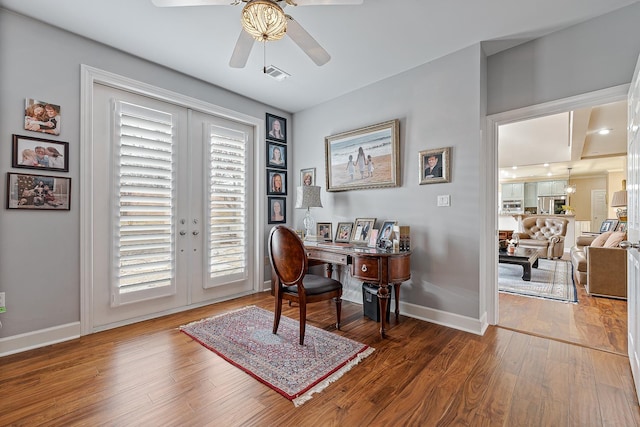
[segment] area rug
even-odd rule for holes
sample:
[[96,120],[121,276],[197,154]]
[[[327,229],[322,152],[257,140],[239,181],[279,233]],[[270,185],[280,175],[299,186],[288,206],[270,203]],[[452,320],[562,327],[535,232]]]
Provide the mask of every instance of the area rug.
[[229,362],[278,392],[298,406],[311,399],[312,394],[319,392],[338,379],[362,360],[372,353],[374,349],[366,345],[307,324],[304,345],[299,345],[299,321],[282,316],[277,335],[272,334],[274,313],[252,305],[238,310],[188,324],[180,327],[181,331],[188,335]]
[[538,268],[532,268],[531,281],[525,281],[522,279],[523,267],[518,265],[506,264],[499,263],[498,268],[498,283],[499,291],[531,297],[536,297],[559,301],[577,303],[577,295],[572,273],[572,267],[570,262],[562,260],[558,260],[538,259]]

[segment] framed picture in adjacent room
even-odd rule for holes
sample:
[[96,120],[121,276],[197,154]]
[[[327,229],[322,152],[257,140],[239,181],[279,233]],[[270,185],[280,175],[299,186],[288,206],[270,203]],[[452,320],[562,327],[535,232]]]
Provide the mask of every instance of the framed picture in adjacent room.
[[46,210],[70,210],[71,184],[71,178],[39,175],[7,173],[7,196],[6,205],[7,209]]
[[278,144],[273,142],[267,141],[267,166],[272,168],[287,169],[286,145]]
[[450,157],[451,147],[428,150],[426,150],[419,152],[419,185],[426,184],[450,182]]
[[287,142],[286,133],[286,119],[267,113],[266,116],[266,140],[274,140],[279,142],[286,143]]
[[269,217],[268,223],[271,224],[286,223],[286,197],[268,197],[268,219]]
[[69,158],[69,143],[61,141],[43,139],[35,137],[18,135],[13,134],[12,159],[12,167],[64,172],[68,172],[69,168],[68,160]]

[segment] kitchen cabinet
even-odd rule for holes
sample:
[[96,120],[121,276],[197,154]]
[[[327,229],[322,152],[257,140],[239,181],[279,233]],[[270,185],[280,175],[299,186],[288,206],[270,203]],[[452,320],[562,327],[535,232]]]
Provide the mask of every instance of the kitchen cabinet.
[[565,194],[564,188],[567,182],[566,180],[558,180],[554,181],[543,181],[537,183],[537,196],[552,196],[561,195]]
[[524,185],[524,207],[537,207],[537,182],[526,182]]
[[520,200],[524,199],[524,183],[509,183],[505,184],[502,184],[502,200]]

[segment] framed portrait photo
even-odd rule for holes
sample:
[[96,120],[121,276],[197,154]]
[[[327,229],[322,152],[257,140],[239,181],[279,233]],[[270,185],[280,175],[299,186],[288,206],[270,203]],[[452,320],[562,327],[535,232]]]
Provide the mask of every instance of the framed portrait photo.
[[419,154],[419,185],[426,184],[449,182],[451,181],[450,176],[450,159],[451,147],[420,151]]
[[398,224],[399,223],[395,220],[388,220],[384,221],[380,229],[380,230],[376,244],[379,245],[381,241],[390,240],[392,235],[394,226]]
[[350,242],[356,244],[368,244],[370,235],[375,223],[376,218],[356,218]]
[[301,169],[300,172],[300,185],[303,186],[312,186],[316,185],[316,169],[314,168],[308,168],[306,169]]
[[69,143],[61,141],[49,140],[33,137],[13,134],[12,159],[12,167],[64,172],[68,172],[69,168],[68,157],[69,159]]
[[266,116],[266,140],[274,140],[283,143],[287,143],[286,132],[286,119],[267,113]]
[[25,102],[24,119],[24,129],[30,131],[45,133],[53,135],[59,135],[61,127],[61,107],[55,104],[30,98],[26,98]]
[[399,183],[399,120],[395,119],[390,121],[326,137],[325,142],[325,158],[327,191],[334,192],[372,188],[397,187]]
[[615,230],[617,226],[619,221],[616,219],[607,219],[602,222],[599,232],[602,233]]
[[7,173],[7,198],[6,205],[7,209],[48,210],[70,210],[71,182],[71,178],[28,174]]
[[334,240],[337,243],[346,243],[350,242],[351,237],[354,223],[350,222],[338,222],[336,229],[336,232]]
[[287,195],[287,172],[279,170],[273,170],[267,169],[267,195]]
[[286,197],[268,197],[268,219],[269,217],[268,223],[271,224],[286,223]]
[[326,222],[318,222],[316,225],[316,235],[318,236],[325,241],[332,241],[332,223]]
[[269,141],[267,141],[267,166],[273,168],[287,169],[287,165],[286,146]]

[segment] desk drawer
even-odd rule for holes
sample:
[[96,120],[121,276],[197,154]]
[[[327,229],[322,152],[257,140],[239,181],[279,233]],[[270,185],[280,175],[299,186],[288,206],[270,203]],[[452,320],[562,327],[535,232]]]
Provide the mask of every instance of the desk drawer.
[[344,254],[337,253],[325,251],[321,251],[310,248],[306,248],[307,255],[308,259],[322,262],[327,263],[343,265],[347,265],[348,263],[349,256]]
[[352,276],[363,281],[367,282],[380,283],[380,271],[379,264],[380,260],[378,258],[354,257],[352,267]]

